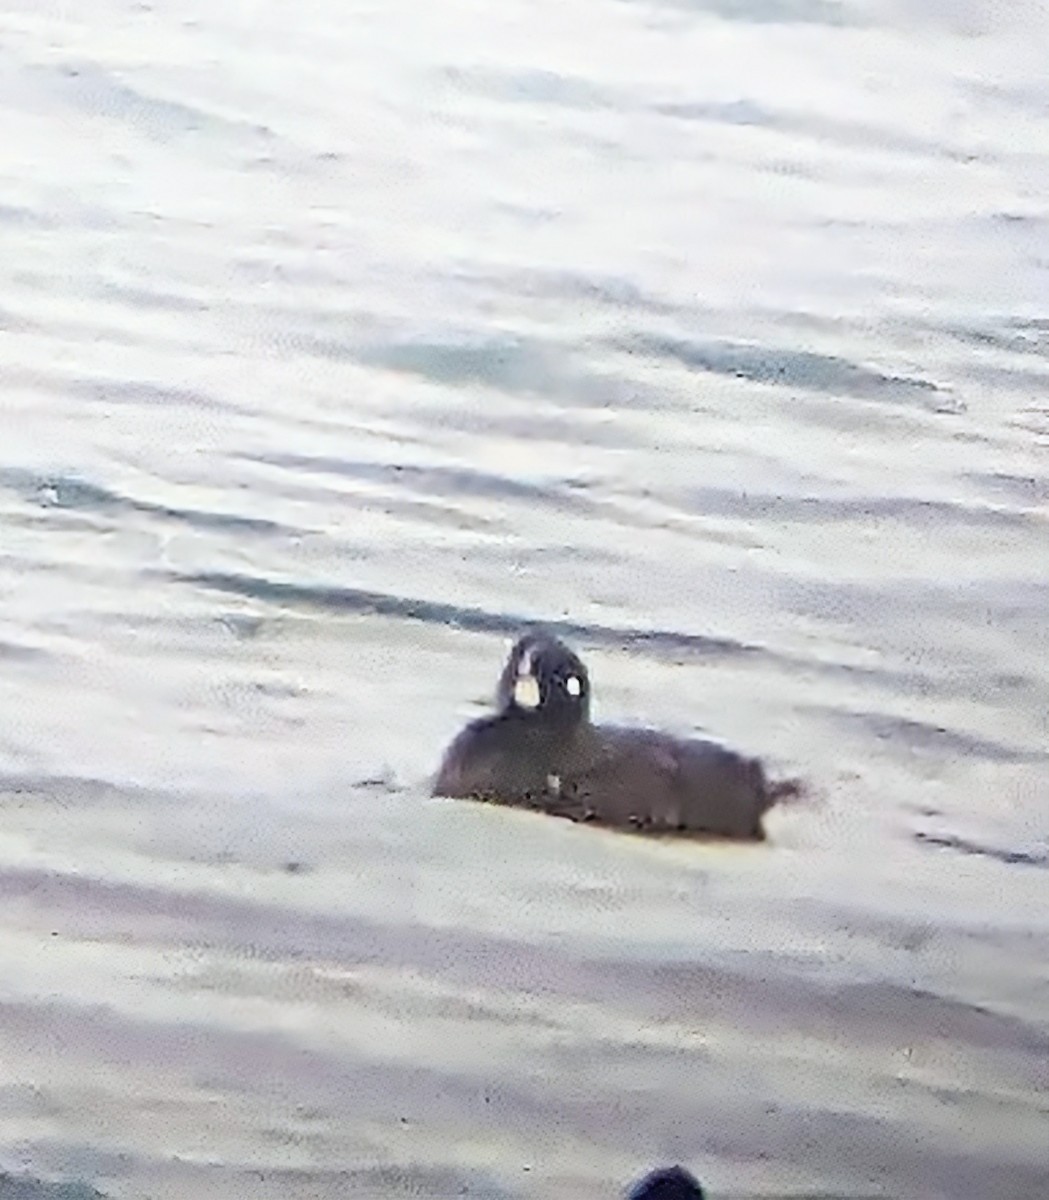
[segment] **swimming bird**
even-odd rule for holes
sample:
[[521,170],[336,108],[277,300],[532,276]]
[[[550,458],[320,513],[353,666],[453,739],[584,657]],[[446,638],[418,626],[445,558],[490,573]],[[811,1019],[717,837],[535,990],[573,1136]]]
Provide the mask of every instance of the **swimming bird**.
[[474,799],[534,809],[575,820],[650,832],[689,832],[752,840],[764,839],[763,816],[778,800],[800,792],[796,781],[770,781],[761,762],[704,738],[681,739],[653,729],[593,724],[590,718],[591,689],[588,671],[579,656],[556,637],[541,632],[525,634],[514,644],[497,685],[495,712],[469,723],[448,747],[432,788],[435,795]]

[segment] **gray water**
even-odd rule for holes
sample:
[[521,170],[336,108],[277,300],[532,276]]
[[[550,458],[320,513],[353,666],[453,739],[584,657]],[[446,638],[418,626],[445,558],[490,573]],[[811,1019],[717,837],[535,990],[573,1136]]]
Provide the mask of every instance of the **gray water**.
[[[1049,207],[1049,12],[1036,0],[536,0],[279,4],[10,1],[0,15],[0,1172],[0,1192],[167,1198],[481,1197],[600,1200],[654,1162],[686,1161],[714,1195],[1034,1200],[1049,1194]],[[444,743],[486,704],[509,641],[523,622],[542,620],[567,635],[590,663],[600,717],[711,733],[809,780],[810,799],[769,819],[769,845],[743,848],[646,840],[426,796]]]

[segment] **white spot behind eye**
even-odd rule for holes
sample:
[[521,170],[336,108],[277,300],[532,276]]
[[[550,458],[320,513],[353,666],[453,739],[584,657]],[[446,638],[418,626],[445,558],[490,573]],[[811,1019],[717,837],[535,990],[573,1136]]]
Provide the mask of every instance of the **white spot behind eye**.
[[582,693],[582,682],[576,675],[570,675],[565,682],[565,689],[571,697],[579,697]]
[[541,698],[539,684],[531,674],[517,677],[513,692],[513,698],[518,706],[528,709],[535,709],[539,707]]

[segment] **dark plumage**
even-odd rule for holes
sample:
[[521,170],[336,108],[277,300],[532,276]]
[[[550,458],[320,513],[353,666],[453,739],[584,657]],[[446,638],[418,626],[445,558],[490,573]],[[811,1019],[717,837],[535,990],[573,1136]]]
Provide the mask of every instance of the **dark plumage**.
[[633,1185],[627,1193],[626,1200],[705,1200],[705,1194],[697,1179],[687,1170],[679,1166],[655,1170]]
[[769,782],[761,762],[704,739],[681,739],[649,729],[594,725],[590,720],[590,680],[582,660],[558,639],[542,634],[528,634],[515,644],[498,683],[495,713],[471,722],[449,746],[434,784],[434,794],[533,808],[575,820],[655,832],[692,832],[747,839],[763,839],[762,815],[778,800],[799,790],[794,782]]

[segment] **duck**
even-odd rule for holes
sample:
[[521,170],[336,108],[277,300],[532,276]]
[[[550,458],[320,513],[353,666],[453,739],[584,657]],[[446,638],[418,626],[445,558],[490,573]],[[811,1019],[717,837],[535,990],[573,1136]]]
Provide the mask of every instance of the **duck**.
[[705,737],[680,738],[652,728],[595,724],[590,717],[591,685],[588,670],[579,655],[554,635],[534,630],[517,638],[497,682],[494,711],[469,723],[448,746],[432,784],[433,795],[527,808],[572,820],[640,832],[701,835],[751,841],[765,840],[764,816],[776,803],[801,791],[798,780],[771,780],[762,762]]

